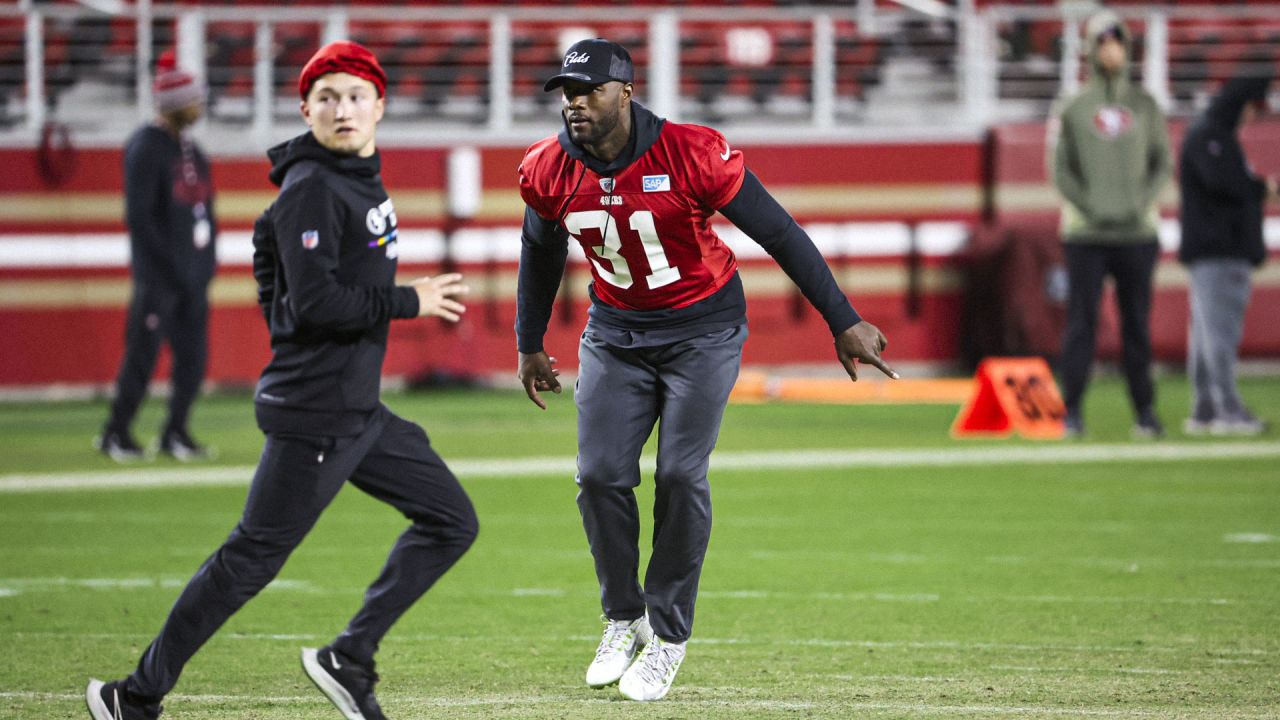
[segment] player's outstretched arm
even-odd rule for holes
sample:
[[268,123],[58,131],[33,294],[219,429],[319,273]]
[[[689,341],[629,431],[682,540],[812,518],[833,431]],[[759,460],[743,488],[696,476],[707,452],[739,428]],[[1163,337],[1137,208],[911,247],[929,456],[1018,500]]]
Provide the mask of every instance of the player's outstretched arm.
[[542,410],[546,410],[547,406],[545,401],[540,397],[539,391],[550,391],[560,395],[562,390],[558,377],[560,373],[554,366],[557,362],[556,358],[549,356],[544,350],[533,353],[519,353],[518,377],[530,400]]
[[855,361],[859,361],[872,365],[891,378],[898,379],[900,375],[884,362],[880,354],[887,348],[887,338],[878,328],[865,320],[861,320],[836,336],[835,342],[836,354],[852,381],[857,381],[857,370]]

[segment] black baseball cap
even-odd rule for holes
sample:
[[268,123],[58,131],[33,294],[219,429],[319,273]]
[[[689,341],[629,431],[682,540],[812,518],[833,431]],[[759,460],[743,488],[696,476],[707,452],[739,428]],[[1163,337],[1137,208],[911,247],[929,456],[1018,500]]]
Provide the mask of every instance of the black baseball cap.
[[550,91],[560,87],[565,81],[575,81],[592,84],[602,84],[610,81],[633,82],[634,76],[634,66],[628,51],[619,44],[600,38],[582,40],[573,44],[566,52],[563,58],[560,73],[549,79],[544,86],[544,91]]

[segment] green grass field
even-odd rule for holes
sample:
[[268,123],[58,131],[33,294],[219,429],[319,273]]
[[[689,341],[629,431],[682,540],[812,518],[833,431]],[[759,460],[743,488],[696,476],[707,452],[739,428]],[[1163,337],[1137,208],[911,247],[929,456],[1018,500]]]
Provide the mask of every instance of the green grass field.
[[[389,395],[395,411],[424,425],[443,456],[454,462],[478,509],[482,534],[471,552],[390,633],[379,656],[383,707],[392,718],[1018,718],[1023,717],[1280,718],[1280,444],[1275,430],[1253,440],[1189,439],[1176,431],[1186,408],[1184,380],[1162,381],[1162,413],[1172,433],[1163,443],[1130,443],[1122,387],[1112,379],[1097,382],[1086,409],[1091,435],[1085,442],[953,441],[946,434],[956,406],[730,406],[712,474],[716,519],[689,656],[668,700],[643,706],[581,684],[599,632],[597,592],[573,497],[574,412],[567,394],[541,414],[518,393],[497,391]],[[235,524],[261,443],[247,395],[207,397],[196,409],[195,433],[220,450],[218,461],[193,467],[160,461],[124,471],[88,449],[106,406],[87,402],[0,405],[6,448],[0,455],[0,718],[84,718],[81,696],[87,677],[118,678],[130,670],[188,577]],[[166,718],[335,719],[339,716],[301,673],[297,648],[325,643],[344,626],[404,522],[396,513],[348,487],[272,584],[198,654],[166,703]],[[1280,379],[1250,379],[1243,389],[1262,414],[1278,417]],[[208,481],[205,485],[123,488],[159,475]],[[137,425],[144,441],[161,419],[162,407],[153,402]],[[640,493],[643,508],[651,499],[648,480]],[[54,479],[74,487],[41,490]]]

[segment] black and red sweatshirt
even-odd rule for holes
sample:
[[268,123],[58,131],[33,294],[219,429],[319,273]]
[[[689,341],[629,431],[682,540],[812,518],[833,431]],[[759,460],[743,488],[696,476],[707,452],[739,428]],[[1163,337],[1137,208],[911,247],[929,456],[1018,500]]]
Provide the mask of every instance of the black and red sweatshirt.
[[397,218],[381,181],[379,155],[363,158],[330,152],[307,133],[268,150],[272,165],[270,180],[281,188],[277,199],[254,224],[254,274],[258,284],[259,302],[269,326],[273,356],[261,375],[255,395],[257,421],[263,431],[334,436],[357,435],[379,402],[381,373],[391,319],[417,317],[419,305],[415,289],[394,284],[397,265]]

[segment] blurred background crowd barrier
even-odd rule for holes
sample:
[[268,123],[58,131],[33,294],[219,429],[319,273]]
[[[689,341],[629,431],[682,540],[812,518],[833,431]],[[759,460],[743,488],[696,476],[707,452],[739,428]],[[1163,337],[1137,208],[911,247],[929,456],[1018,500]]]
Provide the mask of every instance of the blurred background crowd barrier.
[[[210,379],[225,384],[251,383],[268,352],[248,270],[251,221],[273,198],[262,150],[300,131],[296,78],[303,63],[324,41],[347,36],[373,48],[389,72],[388,114],[379,133],[386,179],[400,217],[406,273],[456,266],[473,274],[477,308],[447,356],[427,324],[403,324],[387,366],[391,375],[515,372],[511,328],[520,213],[515,170],[525,146],[559,129],[558,96],[540,89],[569,42],[602,35],[627,45],[637,62],[637,97],[662,116],[714,126],[747,152],[748,163],[813,236],[858,306],[893,338],[895,358],[943,367],[973,366],[985,354],[1056,354],[1064,293],[1056,231],[1057,198],[1044,179],[1044,121],[1053,98],[1081,82],[1079,29],[1097,3],[857,0],[837,3],[741,2],[580,3],[558,6],[495,2],[212,3],[105,0],[21,2],[0,7],[0,196],[0,387],[99,386],[111,379],[122,340],[128,257],[122,219],[120,147],[129,131],[152,116],[151,78],[155,57],[168,48],[209,86],[209,112],[195,132],[212,156],[224,232],[214,298]],[[1175,143],[1223,79],[1240,73],[1275,74],[1280,56],[1280,2],[1110,3],[1136,31],[1133,74],[1166,106]],[[831,360],[820,322],[754,245],[726,223],[721,227],[743,259],[753,332],[747,363],[808,364]],[[1185,350],[1186,278],[1171,256],[1178,239],[1176,187],[1162,197],[1164,259],[1158,271],[1153,333],[1159,360],[1179,363]],[[1280,276],[1270,264],[1259,273],[1243,350],[1246,358],[1280,359],[1280,337],[1264,320],[1280,310]],[[575,260],[552,343],[569,356],[584,316],[586,269]],[[1280,172],[1280,122],[1266,121],[1251,130],[1245,142],[1259,171]],[[1103,315],[1102,355],[1115,356],[1113,318]],[[1280,252],[1280,217],[1265,225],[1271,253]]]

